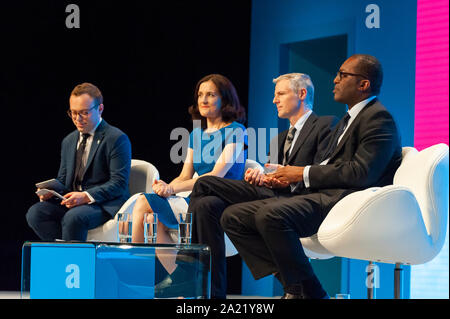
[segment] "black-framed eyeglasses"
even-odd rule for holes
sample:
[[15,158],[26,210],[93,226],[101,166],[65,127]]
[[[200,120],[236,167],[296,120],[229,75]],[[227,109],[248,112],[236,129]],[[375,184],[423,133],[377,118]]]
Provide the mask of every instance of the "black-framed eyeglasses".
[[343,77],[352,76],[360,76],[364,78],[364,79],[368,79],[367,76],[366,76],[362,74],[358,74],[354,73],[344,72],[339,70],[337,73],[337,78],[338,76],[339,80],[342,80]]
[[80,112],[69,110],[71,109],[67,110],[67,115],[71,118],[77,118],[79,114],[82,118],[85,118],[91,113],[93,109],[97,108],[100,105],[96,105],[86,110],[78,111]]

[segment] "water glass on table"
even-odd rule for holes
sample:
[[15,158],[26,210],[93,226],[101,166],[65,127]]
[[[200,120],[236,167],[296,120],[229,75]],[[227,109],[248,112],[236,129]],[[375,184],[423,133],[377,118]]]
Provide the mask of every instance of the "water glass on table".
[[119,242],[124,243],[131,243],[132,239],[132,215],[128,213],[119,213],[118,216],[118,232]]
[[178,235],[178,243],[181,244],[189,244],[191,243],[192,225],[192,213],[187,213],[185,214],[181,213],[179,214]]
[[145,213],[144,216],[144,222],[143,220],[144,228],[144,235],[145,243],[156,243],[157,237],[157,229],[158,217],[156,213]]

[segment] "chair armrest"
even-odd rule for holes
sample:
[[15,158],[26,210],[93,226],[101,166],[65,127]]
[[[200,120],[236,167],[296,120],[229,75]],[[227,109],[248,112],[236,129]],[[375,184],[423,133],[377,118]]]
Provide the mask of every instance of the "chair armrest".
[[408,187],[391,185],[380,188],[371,188],[350,194],[337,203],[329,213],[320,227],[318,233],[318,239],[321,245],[337,256],[391,263],[397,262],[415,264],[426,262],[428,258],[431,243],[425,227],[420,208],[414,195]]

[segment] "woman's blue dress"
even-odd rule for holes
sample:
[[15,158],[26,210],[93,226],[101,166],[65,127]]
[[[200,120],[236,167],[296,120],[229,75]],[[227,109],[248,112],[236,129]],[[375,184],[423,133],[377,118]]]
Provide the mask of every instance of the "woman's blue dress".
[[[232,122],[231,124],[216,131],[208,133],[200,128],[196,128],[190,133],[189,144],[189,148],[193,149],[193,163],[194,171],[200,176],[213,170],[215,164],[227,144],[236,143],[244,146],[243,151],[236,156],[233,166],[225,174],[224,178],[235,179],[242,179],[244,174],[245,161],[247,158],[247,148],[248,144],[246,128],[241,124],[237,122]],[[165,198],[153,193],[145,193],[148,202],[154,212],[158,214],[159,221],[170,228],[177,228],[179,219],[178,216],[180,213],[185,214],[187,211],[190,197],[172,196]]]

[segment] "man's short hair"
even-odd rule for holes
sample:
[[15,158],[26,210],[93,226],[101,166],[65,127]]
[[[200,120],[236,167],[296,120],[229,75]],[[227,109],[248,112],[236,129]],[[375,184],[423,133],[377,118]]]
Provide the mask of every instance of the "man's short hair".
[[306,89],[307,93],[307,96],[305,100],[305,104],[309,109],[313,109],[314,95],[314,86],[311,79],[309,75],[301,73],[289,73],[280,76],[274,79],[273,78],[273,83],[277,83],[282,80],[289,80],[291,88],[294,92],[298,93],[302,89]]
[[373,56],[366,54],[356,54],[351,57],[357,58],[359,60],[358,67],[358,73],[360,73],[367,77],[370,82],[371,92],[374,95],[379,95],[382,84],[383,78],[383,72],[381,64],[377,58]]
[[76,86],[71,92],[71,96],[79,96],[83,94],[87,94],[94,99],[95,105],[96,106],[103,104],[103,97],[101,91],[94,85],[90,83],[85,82]]

